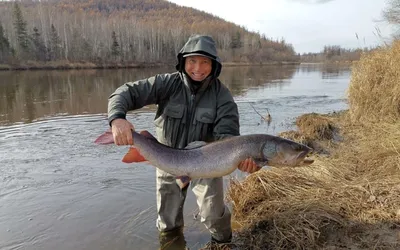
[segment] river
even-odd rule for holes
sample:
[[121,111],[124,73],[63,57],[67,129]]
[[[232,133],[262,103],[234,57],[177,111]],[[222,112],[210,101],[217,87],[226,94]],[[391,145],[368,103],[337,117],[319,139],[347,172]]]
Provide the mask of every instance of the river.
[[[170,68],[144,69],[53,71],[0,71],[0,249],[40,249],[45,250],[90,249],[158,249],[158,235],[156,227],[155,169],[147,164],[125,164],[120,161],[127,150],[126,146],[96,145],[92,141],[109,127],[106,118],[108,96],[122,83],[151,76],[157,73],[172,72]],[[351,70],[347,67],[328,67],[317,64],[304,64],[293,66],[255,66],[225,67],[220,78],[229,88],[238,104],[242,134],[257,133],[277,134],[282,131],[293,129],[295,118],[301,114],[314,112],[325,113],[347,109],[346,90],[349,84]],[[190,249],[198,249],[210,239],[208,233],[201,223],[192,217],[196,212],[196,204],[193,193],[189,191],[185,206],[185,238]],[[150,106],[129,114],[128,119],[134,123],[136,129],[154,131],[153,121],[155,106]],[[270,125],[263,121],[259,115],[266,115],[269,110],[272,118]],[[245,178],[246,174],[236,171],[227,178]]]

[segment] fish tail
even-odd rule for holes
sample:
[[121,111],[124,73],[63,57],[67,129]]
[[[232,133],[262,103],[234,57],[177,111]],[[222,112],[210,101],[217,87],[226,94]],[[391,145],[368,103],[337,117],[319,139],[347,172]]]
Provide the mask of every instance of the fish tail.
[[[109,130],[104,133],[97,138],[94,142],[97,144],[110,144],[114,143],[114,140],[113,135],[110,128]],[[147,138],[152,139],[157,141],[157,139],[150,133],[148,131],[144,130],[145,131],[141,131],[140,134]]]
[[130,147],[129,151],[127,153],[122,160],[122,162],[126,163],[141,162],[147,161],[140,153],[138,149],[134,147]]
[[114,140],[113,135],[111,131],[112,130],[109,130],[107,131],[98,137],[94,142],[97,144],[110,144],[114,143]]

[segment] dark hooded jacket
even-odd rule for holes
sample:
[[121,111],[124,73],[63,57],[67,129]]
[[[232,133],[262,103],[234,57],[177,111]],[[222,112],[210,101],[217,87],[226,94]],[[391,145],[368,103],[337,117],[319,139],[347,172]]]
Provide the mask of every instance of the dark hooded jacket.
[[[117,118],[126,118],[127,111],[138,109],[150,104],[157,104],[158,106],[154,122],[158,140],[162,143],[175,148],[183,148],[193,141],[212,141],[231,136],[239,135],[239,119],[237,106],[229,90],[218,79],[222,67],[217,54],[215,43],[211,37],[195,35],[190,37],[177,56],[178,62],[176,66],[177,72],[169,74],[159,74],[147,79],[126,83],[120,87],[109,97],[108,106],[108,116],[109,122]],[[201,54],[212,58],[212,70],[209,76],[201,82],[193,82],[184,72],[185,55],[193,53]]]

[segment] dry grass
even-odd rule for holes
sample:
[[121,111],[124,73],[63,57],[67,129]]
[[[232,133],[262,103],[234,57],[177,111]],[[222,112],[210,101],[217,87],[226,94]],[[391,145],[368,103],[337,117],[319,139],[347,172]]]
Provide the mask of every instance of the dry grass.
[[353,120],[372,121],[388,121],[392,122],[400,117],[400,86],[399,82],[400,76],[400,41],[395,41],[392,47],[377,50],[369,54],[364,54],[360,61],[355,64],[352,74],[351,83],[348,92],[348,96],[350,107],[350,113]]
[[307,114],[300,116],[296,119],[296,124],[299,130],[300,134],[305,136],[312,140],[318,139],[319,140],[323,140],[327,139],[328,140],[333,139],[334,134],[336,129],[331,120],[328,118],[319,114],[311,113],[312,114]]
[[302,144],[312,147],[314,140],[307,136],[297,131],[291,130],[290,131],[286,131],[279,133],[279,136],[284,138],[289,139]]
[[316,160],[311,166],[300,168],[279,168],[261,171],[250,176],[243,182],[233,180],[227,196],[232,203],[235,222],[242,226],[237,238],[239,245],[252,247],[248,249],[323,249],[343,247],[352,247],[356,249],[390,249],[399,249],[400,242],[400,123],[383,125],[379,127],[353,124],[344,114],[336,120],[345,133],[339,147],[332,148],[330,157],[315,156]]
[[[339,128],[335,126],[333,122],[331,117],[321,115],[314,113],[309,114],[305,114],[301,116],[296,119],[296,124],[300,131],[289,131],[281,132],[278,136],[285,138],[304,144],[314,149],[314,153],[325,154],[329,153],[326,149],[333,147],[332,140],[335,141],[340,140]],[[336,112],[333,116],[337,116]]]
[[[292,131],[282,135],[306,144],[322,143],[330,151],[329,156],[316,154],[314,165],[298,168],[274,168],[270,170],[263,170],[249,176],[243,181],[232,180],[227,195],[232,204],[234,223],[240,226],[235,239],[240,249],[400,249],[400,122],[394,109],[393,95],[397,95],[398,86],[393,86],[389,94],[386,90],[365,92],[356,97],[356,92],[351,92],[353,100],[349,111],[336,115],[324,115],[312,114],[299,117],[297,121],[299,132]],[[392,68],[400,68],[400,59],[396,62],[386,63],[387,71],[395,73]],[[355,74],[359,74],[359,67],[369,68],[364,60],[372,59],[364,57],[355,69]],[[372,100],[379,101],[379,110],[371,106]],[[388,77],[384,67],[377,74]],[[355,79],[353,76],[350,88],[354,90]],[[375,81],[379,76],[371,76],[371,81]],[[363,84],[369,85],[367,78]],[[354,101],[357,97],[364,100]],[[375,65],[375,61],[371,60],[371,64]],[[390,119],[377,119],[383,117]],[[375,122],[381,120],[380,124]]]

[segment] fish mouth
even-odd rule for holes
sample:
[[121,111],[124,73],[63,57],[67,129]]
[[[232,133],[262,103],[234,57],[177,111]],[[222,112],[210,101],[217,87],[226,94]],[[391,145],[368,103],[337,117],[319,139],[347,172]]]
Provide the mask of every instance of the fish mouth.
[[302,163],[302,165],[308,165],[313,163],[314,161],[314,160],[307,158],[307,155],[311,152],[313,151],[310,147],[309,150],[300,152],[298,156],[297,157],[297,161],[298,163]]
[[308,152],[309,151],[303,151],[299,153],[297,157],[297,160],[302,160],[307,156]]
[[309,165],[315,162],[314,161],[314,160],[309,158],[305,158],[302,163],[304,164],[302,165]]

